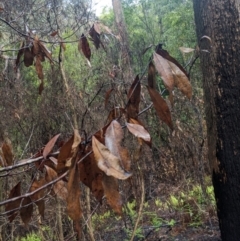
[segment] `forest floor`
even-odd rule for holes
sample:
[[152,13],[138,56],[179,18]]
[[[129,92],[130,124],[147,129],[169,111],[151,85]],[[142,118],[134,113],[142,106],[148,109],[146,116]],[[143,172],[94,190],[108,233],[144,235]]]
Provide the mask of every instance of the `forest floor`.
[[[210,184],[205,186],[206,191],[203,194],[201,186],[197,184],[185,185],[179,184],[179,187],[163,184],[159,184],[157,188],[152,192],[151,196],[145,197],[142,213],[140,215],[141,217],[136,230],[133,241],[212,241],[221,241],[214,198],[213,188]],[[111,211],[94,214],[93,219],[94,233],[97,241],[105,241],[109,240],[114,241],[127,241],[131,240],[133,229],[138,216],[139,204],[138,200],[133,199],[133,201],[126,204],[124,209],[125,223]]]

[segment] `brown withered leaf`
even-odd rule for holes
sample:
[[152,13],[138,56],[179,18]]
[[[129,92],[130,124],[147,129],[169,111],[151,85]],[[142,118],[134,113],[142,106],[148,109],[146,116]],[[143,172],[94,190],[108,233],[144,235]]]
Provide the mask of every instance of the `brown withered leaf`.
[[33,65],[34,56],[29,48],[25,48],[24,51],[24,63],[26,67],[28,67],[32,65]]
[[60,173],[66,171],[67,169],[65,165],[66,165],[66,163],[67,159],[71,158],[71,154],[73,142],[74,140],[74,136],[73,136],[61,147],[60,152],[57,159],[58,159],[57,171]]
[[44,55],[50,62],[51,63],[53,63],[53,61],[51,53],[43,44],[39,39],[38,43],[40,50]]
[[125,179],[129,178],[132,174],[125,172],[123,168],[121,166],[119,158],[118,158],[109,151],[108,148],[101,143],[93,136],[92,139],[92,146],[95,159],[99,168],[103,171],[109,176],[113,176],[119,179],[125,180]]
[[[131,118],[129,121],[132,125],[133,124],[139,125],[143,127],[145,131],[143,132],[147,131],[148,132],[143,123],[139,120],[136,120]],[[151,138],[149,133],[148,133],[149,135],[150,136],[148,137],[147,133],[146,132],[146,137],[147,138],[143,139],[144,138],[138,137],[142,139],[140,140],[143,140],[145,144],[146,143],[150,148],[152,147],[152,143]],[[150,140],[149,142],[149,138],[150,137]]]
[[18,52],[17,57],[15,64],[16,64],[16,67],[18,67],[20,63],[20,60],[22,56],[24,53],[24,49],[23,49],[25,45],[23,40],[20,45],[20,48]]
[[119,158],[120,161],[123,168],[128,171],[130,170],[131,162],[129,154],[127,149],[121,146],[121,143],[123,139],[123,131],[121,126],[120,123],[115,120],[113,120],[107,129],[105,135],[105,144],[106,146],[112,154]]
[[[91,154],[84,158],[85,159],[78,164],[80,180],[87,186],[88,186],[93,194],[97,200],[101,203],[104,193],[102,185],[102,177],[103,173],[98,167],[94,158],[94,154],[92,152]],[[89,152],[91,151],[91,148],[89,148],[83,152],[80,158],[84,156]]]
[[39,55],[41,50],[39,46],[39,40],[38,36],[35,36],[33,42],[32,52],[34,56],[35,56]]
[[84,37],[84,34],[82,34],[78,44],[78,48],[79,52],[82,52],[86,58],[90,61],[91,55],[91,50],[87,39],[85,35]]
[[[44,217],[45,203],[44,199],[41,198],[43,198],[45,194],[45,190],[43,189],[42,189],[30,196],[31,200],[35,202],[35,203],[38,207],[39,214],[43,217]],[[32,192],[45,185],[46,183],[45,179],[44,177],[39,180],[34,180],[30,188],[30,192]]]
[[105,97],[105,109],[107,105],[108,104],[111,93],[115,90],[112,88],[110,89],[107,91],[106,90]]
[[51,37],[55,37],[58,33],[57,29],[56,31],[53,31],[50,35]]
[[71,166],[69,174],[69,177],[67,185],[68,194],[67,199],[67,212],[69,217],[74,221],[79,221],[81,218],[82,213],[80,203],[80,185],[79,187],[80,180],[78,171],[78,167],[77,162],[76,163],[77,158],[75,158]]
[[31,219],[33,212],[33,205],[32,201],[30,197],[26,197],[23,199],[22,206],[25,206],[20,209],[20,216],[22,220],[25,225],[26,226],[27,226]]
[[[55,195],[66,202],[67,198],[68,193],[66,185],[64,181],[62,180],[60,180],[53,184],[53,190]],[[50,182],[57,178],[58,178],[57,172],[53,169],[48,166],[45,165],[46,172],[45,179],[48,182]]]
[[167,60],[160,55],[154,52],[153,54],[153,58],[155,65],[156,68],[158,72],[162,79],[165,86],[169,91],[170,93],[173,89],[175,84],[174,83],[174,78],[171,67],[170,66]]
[[96,31],[94,27],[94,24],[89,31],[89,35],[90,35],[94,44],[97,50],[100,46],[100,42],[101,44],[100,38],[100,34],[97,32]]
[[40,95],[41,95],[43,90],[44,90],[44,80],[42,79],[40,79],[40,84],[38,88],[39,94]]
[[43,69],[40,58],[37,56],[36,59],[35,64],[35,68],[39,79],[42,80],[44,79]]
[[111,176],[108,176],[104,174],[102,178],[102,182],[104,190],[104,194],[106,197],[107,201],[110,206],[117,214],[122,215],[122,200],[121,196],[119,192],[118,181],[117,179]]
[[110,122],[102,128],[93,135],[103,144],[105,144],[105,134],[106,130],[110,124],[112,122]]
[[156,89],[156,71],[155,66],[152,61],[149,63],[148,74],[148,86],[154,89]]
[[179,68],[179,67],[174,64],[170,62],[169,63],[169,64],[171,67],[174,74],[174,78],[176,87],[186,96],[189,98],[187,99],[191,99],[192,95],[192,87],[190,82],[188,78]]
[[67,160],[66,161],[65,165],[66,167],[70,167],[72,163],[72,160],[75,159],[76,156],[79,149],[79,146],[81,142],[81,138],[78,130],[76,129],[74,129],[73,142],[71,149],[71,154]]
[[159,118],[160,119],[164,122],[172,129],[173,129],[172,119],[171,118],[171,114],[168,106],[166,102],[160,94],[160,93],[153,89],[149,87],[147,87],[154,107]]
[[177,66],[178,66],[179,70],[180,68],[182,72],[187,76],[188,76],[187,72],[186,71],[178,61],[170,55],[169,54],[167,51],[161,48],[161,45],[158,45],[156,51],[157,54],[162,56],[164,58],[170,62],[171,62]]
[[107,120],[107,123],[110,123],[111,121],[120,117],[124,114],[126,114],[126,113],[125,109],[120,107],[115,107],[117,108],[112,109],[109,113]]
[[9,143],[5,142],[2,145],[1,150],[2,148],[2,153],[3,155],[7,166],[9,166],[13,164],[14,155],[13,154],[12,147]]
[[43,156],[45,160],[49,154],[49,152],[50,154],[56,142],[60,135],[61,134],[58,134],[54,136],[46,145],[43,150]]
[[139,76],[137,75],[130,88],[128,94],[128,99],[127,110],[128,118],[132,118],[136,119],[138,118],[139,108],[140,101],[141,95],[140,97],[141,91],[141,86],[139,78]]
[[[14,198],[20,196],[21,194],[21,181],[16,184],[18,185],[16,185],[12,188],[8,197],[8,199]],[[19,200],[16,200],[12,202],[6,204],[5,209],[6,212],[18,208],[21,202],[21,199],[17,199]],[[18,211],[13,211],[7,214],[7,215],[9,222],[12,222],[14,220],[18,213]]]
[[[142,125],[133,123],[126,123],[126,125],[129,131],[135,136],[139,138],[141,138],[145,141],[147,142],[151,142],[151,138],[149,133]],[[134,119],[129,119],[133,122],[132,120]]]

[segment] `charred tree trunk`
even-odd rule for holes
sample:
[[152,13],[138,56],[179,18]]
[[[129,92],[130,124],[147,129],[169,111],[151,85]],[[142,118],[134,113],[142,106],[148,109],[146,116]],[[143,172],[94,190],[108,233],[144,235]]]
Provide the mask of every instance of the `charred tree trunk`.
[[220,228],[223,241],[240,241],[240,139],[240,23],[239,0],[194,0],[194,7],[196,27],[200,50],[200,57],[203,76],[206,110],[206,115],[208,135],[209,158],[212,169],[212,177],[215,194]]

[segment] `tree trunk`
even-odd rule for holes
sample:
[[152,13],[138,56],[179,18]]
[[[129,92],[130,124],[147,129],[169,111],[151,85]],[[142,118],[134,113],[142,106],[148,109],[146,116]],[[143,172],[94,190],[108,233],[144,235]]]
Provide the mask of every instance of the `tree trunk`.
[[205,95],[206,114],[208,137],[209,155],[209,159],[213,174],[212,177],[215,194],[220,228],[223,241],[240,241],[240,44],[240,25],[239,0],[194,0],[194,7],[196,27],[200,50],[200,57],[203,76],[203,83]]
[[116,25],[119,32],[120,37],[121,49],[121,59],[120,57],[123,66],[122,67],[123,70],[124,68],[126,73],[125,76],[127,79],[128,77],[131,83],[131,78],[133,78],[132,70],[131,66],[130,55],[128,37],[127,30],[125,20],[123,11],[122,6],[121,0],[112,0],[113,9],[115,18]]

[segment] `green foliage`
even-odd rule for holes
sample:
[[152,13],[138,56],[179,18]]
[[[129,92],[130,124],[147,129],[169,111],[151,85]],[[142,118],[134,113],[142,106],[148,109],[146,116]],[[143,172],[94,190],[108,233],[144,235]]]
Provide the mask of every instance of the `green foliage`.
[[22,238],[18,241],[42,241],[40,237],[36,234],[34,233],[30,233],[32,234],[28,234],[27,237]]

